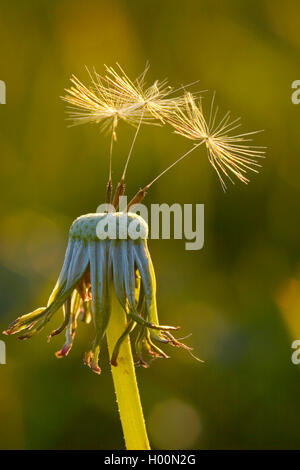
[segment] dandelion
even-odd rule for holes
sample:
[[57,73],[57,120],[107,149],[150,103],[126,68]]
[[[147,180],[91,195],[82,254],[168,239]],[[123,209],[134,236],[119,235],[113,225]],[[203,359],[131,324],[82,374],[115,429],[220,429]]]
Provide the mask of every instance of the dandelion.
[[[125,442],[128,449],[150,449],[133,364],[132,348],[137,366],[148,367],[150,360],[169,357],[162,347],[168,345],[184,349],[193,356],[192,349],[173,336],[178,327],[160,325],[157,314],[155,273],[147,245],[148,227],[143,219],[130,211],[132,205],[141,201],[151,186],[167,172],[202,144],[206,144],[209,160],[219,175],[223,188],[225,184],[222,173],[231,180],[231,174],[246,183],[248,179],[245,175],[247,170],[257,171],[257,159],[263,156],[261,148],[247,144],[249,136],[255,133],[231,134],[239,125],[238,120],[231,121],[229,112],[217,123],[218,108],[214,109],[213,99],[208,121],[204,116],[201,100],[196,101],[191,92],[179,97],[166,81],[157,81],[147,87],[145,78],[148,68],[133,82],[121,68],[119,74],[112,67],[106,67],[107,75],[103,78],[95,72],[92,77],[92,86],[88,88],[73,76],[71,80],[73,85],[63,99],[69,103],[70,118],[74,124],[93,122],[100,124],[102,130],[111,132],[109,175],[106,194],[106,203],[112,200],[112,150],[118,122],[123,121],[135,126],[136,130],[125,164],[121,179],[116,189],[112,203],[105,211],[80,216],[71,225],[65,258],[58,280],[46,306],[17,318],[4,333],[8,335],[18,334],[20,339],[28,339],[41,331],[62,307],[63,319],[59,327],[52,331],[48,339],[65,332],[66,339],[60,350],[55,353],[58,358],[66,357],[71,350],[77,332],[79,319],[88,324],[93,321],[95,332],[94,340],[84,355],[84,363],[97,374],[101,372],[99,358],[103,343],[106,337]],[[160,173],[134,196],[125,211],[117,212],[119,197],[125,193],[125,178],[129,160],[140,128],[143,123],[170,124],[176,133],[194,141],[195,145]],[[114,230],[110,231],[111,223]]]

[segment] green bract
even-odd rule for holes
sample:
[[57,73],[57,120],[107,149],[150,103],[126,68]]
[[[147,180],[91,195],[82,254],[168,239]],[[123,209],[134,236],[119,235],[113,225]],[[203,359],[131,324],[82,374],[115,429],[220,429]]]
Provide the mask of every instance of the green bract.
[[[47,307],[43,307],[20,317],[11,324],[5,333],[9,334],[22,333],[19,339],[26,339],[39,332],[63,305],[64,318],[62,324],[50,334],[49,338],[66,330],[66,341],[61,350],[56,353],[56,357],[64,357],[69,353],[75,337],[78,318],[88,324],[93,318],[95,330],[95,338],[90,349],[85,355],[85,362],[95,373],[100,373],[98,361],[101,346],[110,317],[111,307],[111,290],[113,285],[118,300],[127,315],[128,322],[126,328],[116,344],[110,362],[116,366],[120,344],[135,329],[135,350],[138,363],[143,366],[148,367],[142,355],[145,350],[151,357],[168,357],[155,343],[168,343],[174,346],[189,348],[178,341],[169,332],[178,328],[159,325],[156,304],[156,284],[154,271],[146,241],[148,230],[146,222],[136,214],[126,213],[96,213],[82,216],[76,219],[71,226],[66,254],[62,269],[55,287],[49,299]],[[105,231],[106,221],[115,221],[116,230],[114,238],[99,239],[99,235],[109,235],[109,231]],[[131,223],[140,237],[125,238],[126,232],[130,233]],[[102,224],[99,231],[99,222]]]

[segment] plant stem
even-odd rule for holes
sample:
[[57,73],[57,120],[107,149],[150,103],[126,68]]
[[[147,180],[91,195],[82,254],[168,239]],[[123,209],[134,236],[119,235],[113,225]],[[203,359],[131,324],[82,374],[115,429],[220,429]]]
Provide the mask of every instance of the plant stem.
[[[124,437],[127,450],[150,450],[139,392],[136,377],[129,336],[123,342],[120,348],[117,365],[117,367],[111,366],[114,385],[123,432]],[[126,328],[127,326],[126,316],[118,302],[114,299],[111,316],[106,334],[110,357],[111,357],[116,343]]]

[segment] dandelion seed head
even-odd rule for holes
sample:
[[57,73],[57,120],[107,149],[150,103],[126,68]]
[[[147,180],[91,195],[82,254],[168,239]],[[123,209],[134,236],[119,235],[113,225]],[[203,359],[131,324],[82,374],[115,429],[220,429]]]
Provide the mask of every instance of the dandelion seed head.
[[[177,340],[172,334],[178,327],[160,325],[158,321],[155,288],[155,275],[147,244],[148,225],[137,213],[113,213],[100,213],[86,214],[77,218],[71,226],[65,259],[58,280],[46,306],[17,318],[4,333],[8,335],[19,334],[19,339],[25,340],[42,331],[62,306],[64,315],[61,325],[50,333],[47,340],[65,331],[66,340],[61,349],[56,352],[56,357],[62,358],[68,355],[71,350],[76,337],[79,319],[88,324],[93,319],[95,337],[84,357],[84,363],[95,373],[100,374],[99,357],[111,315],[112,304],[111,295],[113,290],[127,318],[128,323],[125,330],[117,340],[110,358],[111,365],[117,366],[120,348],[123,342],[136,329],[136,335],[133,347],[139,364],[144,367],[148,366],[144,359],[145,352],[151,358],[168,358],[167,354],[158,346],[162,344],[184,349],[191,354],[191,348]],[[104,229],[107,224],[117,227],[110,236],[111,232]],[[135,230],[131,230],[133,224]]]

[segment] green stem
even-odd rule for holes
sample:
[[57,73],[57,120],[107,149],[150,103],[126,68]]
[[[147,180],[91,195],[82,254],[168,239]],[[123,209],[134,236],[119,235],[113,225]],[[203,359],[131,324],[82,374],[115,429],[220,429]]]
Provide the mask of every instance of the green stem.
[[[150,450],[139,392],[136,377],[129,336],[121,344],[118,356],[118,364],[116,367],[112,366],[112,373],[121,422],[126,446],[127,450]],[[110,357],[112,356],[116,342],[124,332],[127,326],[127,321],[126,316],[123,310],[114,298],[111,317],[108,326],[106,335]]]

